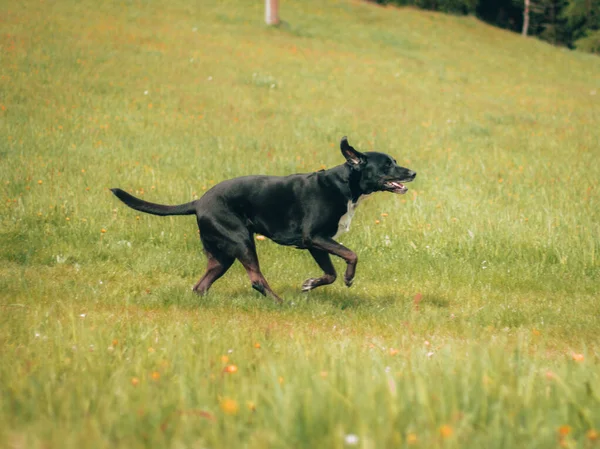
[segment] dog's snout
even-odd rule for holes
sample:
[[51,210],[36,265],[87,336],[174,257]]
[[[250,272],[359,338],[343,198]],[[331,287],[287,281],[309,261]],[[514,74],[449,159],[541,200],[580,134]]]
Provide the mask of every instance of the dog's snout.
[[409,172],[409,176],[412,180],[413,179],[416,177],[417,173],[411,170]]

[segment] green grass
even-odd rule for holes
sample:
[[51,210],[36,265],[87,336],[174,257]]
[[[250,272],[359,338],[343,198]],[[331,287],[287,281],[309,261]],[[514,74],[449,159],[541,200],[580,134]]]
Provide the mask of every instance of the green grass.
[[[90,2],[25,0],[0,7],[0,245],[0,448],[153,447],[343,448],[353,446],[347,435],[357,435],[356,447],[442,447],[501,448],[598,447],[594,432],[600,431],[600,260],[600,143],[600,59],[488,27],[477,20],[351,1],[286,1],[281,4],[282,27],[263,27],[261,2]],[[340,283],[302,295],[301,281],[320,272],[307,253],[257,241],[263,273],[286,302],[280,307],[251,290],[244,270],[237,264],[201,299],[189,291],[205,268],[194,219],[149,217],[126,208],[106,189],[118,186],[151,201],[175,204],[195,199],[216,182],[239,175],[303,173],[342,163],[338,140],[345,134],[357,149],[386,151],[419,174],[406,196],[380,194],[361,204],[349,233],[339,239],[359,255],[357,277],[351,290]],[[233,363],[238,372],[223,371]]]

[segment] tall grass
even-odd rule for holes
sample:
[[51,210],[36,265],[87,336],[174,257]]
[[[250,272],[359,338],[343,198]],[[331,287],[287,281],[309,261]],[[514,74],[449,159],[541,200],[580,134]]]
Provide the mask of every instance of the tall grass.
[[[2,196],[0,274],[0,447],[406,447],[594,447],[600,427],[599,326],[598,300],[600,228],[598,145],[600,138],[600,59],[518,37],[467,18],[343,1],[283,2],[281,27],[263,27],[261,2],[27,2],[3,4],[0,28],[0,165]],[[118,186],[151,201],[174,204],[195,198],[219,181],[241,175],[307,172],[342,163],[337,142],[345,134],[358,149],[386,151],[419,174],[406,196],[379,194],[362,203],[343,242],[359,254],[357,278],[351,290],[338,283],[302,296],[301,281],[320,272],[308,254],[257,241],[263,273],[286,302],[280,308],[251,290],[244,270],[236,264],[204,299],[188,291],[205,267],[193,219],[139,215],[115,200],[107,189]]]

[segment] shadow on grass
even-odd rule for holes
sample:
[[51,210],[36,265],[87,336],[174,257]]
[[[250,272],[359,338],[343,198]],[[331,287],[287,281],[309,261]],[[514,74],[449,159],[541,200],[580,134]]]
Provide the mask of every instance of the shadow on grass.
[[450,304],[449,300],[434,294],[435,295],[425,295],[419,304],[419,305],[424,306],[432,306],[438,308],[448,308]]
[[[132,302],[145,308],[162,308],[175,307],[188,309],[233,307],[242,310],[277,310],[302,309],[308,306],[313,307],[320,304],[338,310],[378,310],[405,305],[412,307],[412,301],[404,295],[381,294],[364,292],[357,289],[330,289],[324,288],[305,293],[293,287],[285,288],[278,292],[284,301],[282,305],[277,304],[269,297],[265,297],[256,292],[242,287],[230,290],[227,294],[216,289],[210,291],[207,296],[197,296],[187,287],[180,285],[172,285],[158,288],[150,294],[137,296]],[[448,301],[437,298],[424,298],[424,302],[430,303],[439,307],[447,307]]]
[[380,295],[372,295],[356,290],[335,290],[319,289],[306,293],[296,294],[296,297],[308,302],[313,303],[327,304],[337,309],[343,310],[352,309],[363,309],[389,307],[405,300],[402,296]]

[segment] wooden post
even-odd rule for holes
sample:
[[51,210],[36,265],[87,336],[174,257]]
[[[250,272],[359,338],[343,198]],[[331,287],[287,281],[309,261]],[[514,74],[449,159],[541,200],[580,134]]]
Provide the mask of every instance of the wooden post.
[[279,9],[278,0],[265,0],[265,20],[267,25],[277,25],[280,23],[279,18]]

